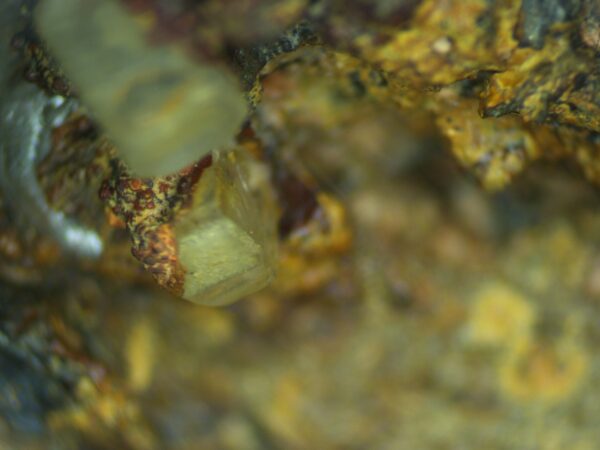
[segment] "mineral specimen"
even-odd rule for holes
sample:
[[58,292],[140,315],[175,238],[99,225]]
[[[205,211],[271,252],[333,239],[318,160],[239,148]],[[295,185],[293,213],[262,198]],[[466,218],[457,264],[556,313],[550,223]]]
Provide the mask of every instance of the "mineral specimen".
[[[236,75],[251,107],[239,134],[233,123],[227,132],[236,142],[197,157],[168,175],[141,177],[118,156],[122,148],[107,123],[86,96],[96,83],[104,90],[110,81],[80,82],[57,46],[73,49],[69,57],[90,59],[70,39],[44,42],[26,22],[31,7],[38,2],[38,15],[58,5],[58,0],[5,0],[0,8],[17,7],[17,21],[0,16],[2,41],[14,44],[0,49],[10,64],[0,68],[0,80],[28,87],[0,93],[0,101],[21,102],[19,108],[4,109],[1,142],[5,167],[20,167],[31,139],[46,142],[26,171],[3,170],[0,201],[0,447],[21,450],[125,449],[130,450],[374,448],[388,449],[595,450],[599,444],[600,252],[598,98],[599,2],[595,0],[280,0],[112,0],[123,20],[138,31],[107,30],[106,40],[144,35],[136,55],[179,49],[185,52],[186,67],[219,67]],[[100,236],[103,252],[96,260],[80,255],[35,218],[27,192],[34,190],[44,206],[41,220],[55,212]],[[8,124],[21,124],[9,111],[24,111],[27,100],[33,100],[29,124],[43,124],[41,133],[22,133],[18,140]],[[246,299],[228,307],[210,308],[239,297]],[[86,36],[77,24],[59,24]]]

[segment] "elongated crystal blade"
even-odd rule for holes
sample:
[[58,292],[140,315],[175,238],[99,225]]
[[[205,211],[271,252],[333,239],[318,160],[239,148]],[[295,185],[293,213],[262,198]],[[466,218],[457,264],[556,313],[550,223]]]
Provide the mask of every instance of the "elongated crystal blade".
[[36,24],[49,49],[58,60],[82,99],[119,149],[120,155],[138,176],[156,176],[174,172],[188,165],[213,149],[230,144],[246,114],[246,104],[236,80],[224,69],[211,65],[192,62],[177,46],[155,46],[148,44],[143,27],[115,0],[46,0],[41,2],[36,12]]

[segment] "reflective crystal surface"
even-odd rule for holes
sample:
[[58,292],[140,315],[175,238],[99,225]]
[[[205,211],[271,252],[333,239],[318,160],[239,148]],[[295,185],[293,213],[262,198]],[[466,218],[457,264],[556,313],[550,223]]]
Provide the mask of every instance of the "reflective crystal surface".
[[212,166],[205,170],[192,197],[192,204],[176,219],[175,232],[178,245],[178,254],[180,262],[186,272],[185,276],[183,297],[196,303],[212,305],[229,303],[258,290],[267,285],[274,275],[276,237],[273,215],[268,213],[270,200],[268,193],[263,190],[267,185],[263,167],[238,151],[230,152],[215,152]]

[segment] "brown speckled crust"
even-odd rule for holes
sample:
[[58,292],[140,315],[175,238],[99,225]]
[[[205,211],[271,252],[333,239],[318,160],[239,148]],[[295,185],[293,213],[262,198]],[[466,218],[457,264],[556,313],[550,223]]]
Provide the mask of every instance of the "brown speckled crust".
[[209,155],[193,165],[176,174],[152,179],[133,178],[121,161],[111,160],[112,174],[103,184],[100,190],[100,198],[107,203],[109,210],[124,223],[131,236],[132,244],[132,254],[155,279],[157,283],[179,296],[183,291],[184,270],[178,261],[176,241],[172,224],[170,222],[178,210],[186,205],[189,200],[192,187],[196,184],[204,170],[211,165],[213,158]]
[[50,94],[54,95],[73,96],[73,89],[71,84],[55,61],[49,54],[37,35],[34,31],[28,29],[16,34],[11,41],[11,47],[22,54],[25,68],[23,73],[24,78],[29,81],[36,84]]
[[172,227],[167,224],[157,225],[147,225],[142,223],[132,231],[132,253],[135,258],[141,261],[144,267],[157,281],[162,286],[166,288],[176,295],[181,295],[183,292],[183,285],[185,272],[177,258],[177,254],[176,239]]

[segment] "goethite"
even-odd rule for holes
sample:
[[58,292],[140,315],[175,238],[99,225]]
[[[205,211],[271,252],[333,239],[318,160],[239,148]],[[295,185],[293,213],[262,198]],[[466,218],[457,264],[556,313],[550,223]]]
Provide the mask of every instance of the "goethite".
[[132,253],[159,284],[178,296],[199,304],[218,305],[227,304],[266,286],[273,279],[276,255],[275,214],[267,210],[271,201],[271,194],[267,191],[266,170],[261,164],[253,160],[240,149],[226,152],[215,152],[174,175],[152,178],[137,178],[132,176],[121,161],[113,160],[113,175],[103,183],[100,194],[120,223],[127,228],[132,238]]

